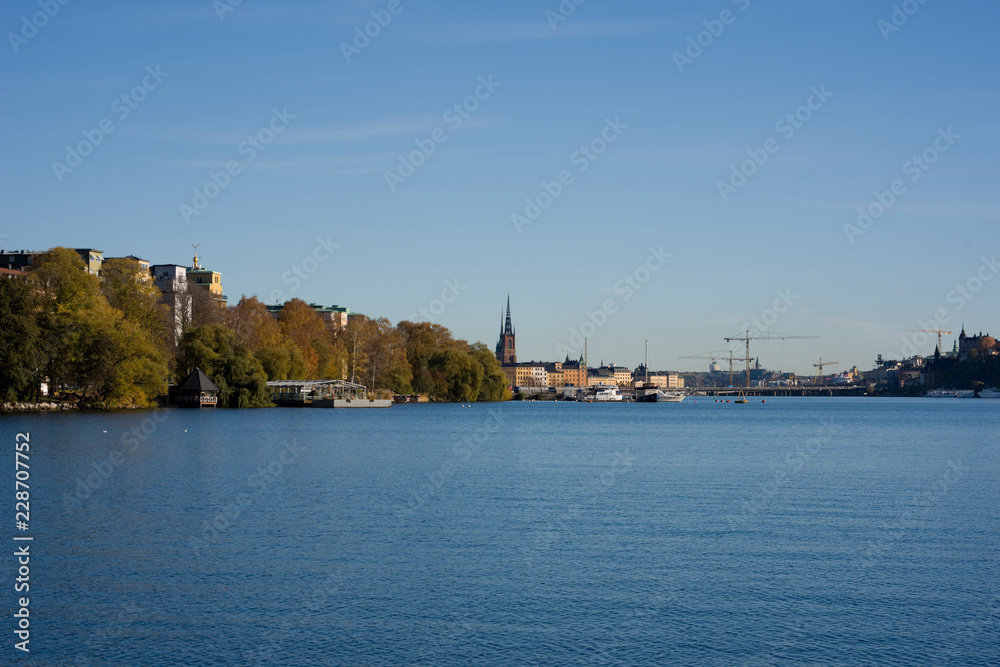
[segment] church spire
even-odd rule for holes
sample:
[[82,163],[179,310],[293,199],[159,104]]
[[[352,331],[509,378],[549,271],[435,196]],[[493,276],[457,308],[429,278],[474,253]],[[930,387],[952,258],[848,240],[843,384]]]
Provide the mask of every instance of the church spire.
[[509,293],[507,299],[506,318],[504,328],[504,335],[513,335],[511,316],[510,305]]
[[509,293],[508,293],[506,310],[506,314],[501,313],[501,329],[498,342],[496,348],[496,357],[503,365],[516,364],[516,352],[515,333],[512,324]]

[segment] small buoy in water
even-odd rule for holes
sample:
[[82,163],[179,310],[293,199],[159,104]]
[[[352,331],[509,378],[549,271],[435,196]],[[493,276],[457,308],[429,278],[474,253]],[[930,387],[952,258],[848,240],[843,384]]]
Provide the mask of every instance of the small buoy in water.
[[107,430],[104,430],[101,432],[106,433],[107,433]]
[[762,403],[766,403],[766,400],[762,400]]
[[184,429],[185,434],[187,431],[187,429]]

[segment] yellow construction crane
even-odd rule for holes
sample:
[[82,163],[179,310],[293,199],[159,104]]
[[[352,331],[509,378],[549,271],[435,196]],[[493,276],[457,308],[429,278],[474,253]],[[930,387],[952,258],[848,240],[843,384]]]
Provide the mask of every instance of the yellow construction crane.
[[818,384],[819,377],[821,376],[823,371],[823,367],[829,365],[836,365],[840,362],[832,361],[824,361],[821,356],[818,364],[813,364],[814,367],[818,367],[818,370],[814,380],[814,385]]
[[741,341],[745,341],[746,347],[745,359],[746,361],[746,374],[745,379],[747,389],[750,385],[749,375],[751,358],[749,344],[750,340],[778,340],[795,339],[820,338],[817,336],[797,336],[780,334],[766,331],[751,334],[750,330],[746,330],[744,336],[723,338],[726,342]]
[[734,352],[730,350],[723,352],[709,352],[702,355],[682,356],[678,358],[685,359],[706,359],[714,361],[719,360],[729,360],[729,385],[733,387],[733,361],[743,361],[743,359],[734,356]]
[[936,333],[938,336],[938,351],[943,353],[944,352],[941,347],[942,343],[942,334],[952,335],[952,331],[932,330],[906,330],[909,332],[919,332]]

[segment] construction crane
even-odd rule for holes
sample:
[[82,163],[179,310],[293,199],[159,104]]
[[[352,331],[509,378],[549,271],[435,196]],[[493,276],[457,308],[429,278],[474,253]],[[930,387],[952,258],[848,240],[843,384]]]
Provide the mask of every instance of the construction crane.
[[734,352],[730,350],[723,352],[708,352],[702,355],[682,356],[678,358],[685,359],[706,359],[714,361],[719,360],[729,360],[729,385],[733,387],[733,361],[743,361],[743,359],[734,356]]
[[727,337],[723,339],[727,342],[740,341],[744,341],[746,346],[745,361],[746,359],[746,373],[745,380],[747,389],[750,387],[749,372],[750,374],[750,340],[778,340],[795,339],[818,338],[820,336],[798,336],[781,334],[765,331],[751,334],[750,330],[746,330],[744,336],[736,337]]
[[950,335],[953,333],[950,331],[934,330],[906,330],[909,332],[919,332],[936,333],[938,336],[938,351],[944,353],[941,347],[942,343],[942,334],[946,334]]
[[818,384],[819,377],[821,376],[823,371],[823,367],[829,365],[836,365],[840,362],[832,361],[824,361],[821,356],[818,363],[813,365],[814,367],[818,367],[818,370],[814,380],[814,385]]

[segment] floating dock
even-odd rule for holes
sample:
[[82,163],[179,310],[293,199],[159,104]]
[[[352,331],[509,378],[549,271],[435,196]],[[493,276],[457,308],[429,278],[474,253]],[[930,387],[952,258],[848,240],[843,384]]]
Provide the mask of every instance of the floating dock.
[[267,383],[271,393],[272,401],[280,407],[350,408],[389,408],[393,401],[386,399],[372,399],[367,397],[367,388],[363,385],[340,380],[314,380],[310,381],[271,381]]

